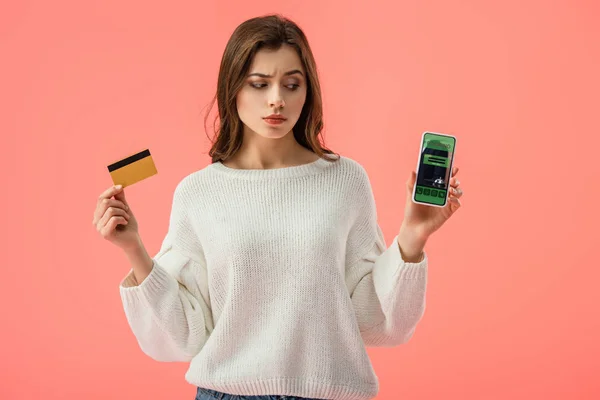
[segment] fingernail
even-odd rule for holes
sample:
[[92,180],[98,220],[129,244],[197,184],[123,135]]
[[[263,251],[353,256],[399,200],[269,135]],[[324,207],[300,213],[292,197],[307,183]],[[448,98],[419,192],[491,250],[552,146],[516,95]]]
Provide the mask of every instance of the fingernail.
[[116,185],[115,188],[117,189],[121,189],[122,187],[122,185]]

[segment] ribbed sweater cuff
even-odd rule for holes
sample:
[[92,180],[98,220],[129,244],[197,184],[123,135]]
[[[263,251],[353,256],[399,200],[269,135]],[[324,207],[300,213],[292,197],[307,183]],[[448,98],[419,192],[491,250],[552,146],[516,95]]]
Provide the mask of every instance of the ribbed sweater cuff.
[[426,253],[421,261],[416,263],[406,262],[402,259],[398,242],[398,236],[396,236],[391,244],[385,252],[381,254],[372,273],[375,286],[379,288],[382,293],[390,293],[400,280],[414,280],[425,279],[427,276],[428,258]]
[[138,285],[132,270],[123,280],[120,286],[121,295],[129,302],[139,301],[141,298],[152,299],[170,292],[178,290],[178,282],[162,267],[153,259],[153,266],[149,275]]

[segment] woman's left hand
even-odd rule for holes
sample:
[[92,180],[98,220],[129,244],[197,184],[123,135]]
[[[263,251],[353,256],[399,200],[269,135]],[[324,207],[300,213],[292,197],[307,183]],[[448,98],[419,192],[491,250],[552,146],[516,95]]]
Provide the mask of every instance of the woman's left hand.
[[407,195],[403,223],[402,221],[403,229],[407,229],[418,237],[425,240],[442,226],[461,206],[460,199],[464,193],[460,187],[460,183],[456,177],[459,169],[454,166],[450,181],[448,202],[444,207],[437,207],[414,203],[412,200],[412,194],[416,179],[416,172],[412,171],[410,177],[407,182]]

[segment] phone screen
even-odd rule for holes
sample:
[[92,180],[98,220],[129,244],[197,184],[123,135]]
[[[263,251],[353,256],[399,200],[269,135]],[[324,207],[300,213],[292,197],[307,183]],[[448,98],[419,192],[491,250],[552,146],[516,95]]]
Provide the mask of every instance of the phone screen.
[[425,132],[423,137],[413,199],[415,202],[438,206],[445,206],[448,195],[449,181],[451,177],[451,172],[456,141],[455,137],[447,135]]

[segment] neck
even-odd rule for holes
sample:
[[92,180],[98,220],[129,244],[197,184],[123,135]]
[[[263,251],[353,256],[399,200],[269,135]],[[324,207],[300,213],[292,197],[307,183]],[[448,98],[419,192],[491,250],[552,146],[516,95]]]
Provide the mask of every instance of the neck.
[[233,168],[244,169],[271,169],[288,167],[302,164],[316,160],[317,155],[300,145],[296,140],[291,130],[289,133],[280,138],[272,139],[263,137],[252,132],[244,133],[244,138],[242,146],[238,152],[231,158],[222,164]]

